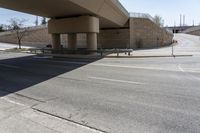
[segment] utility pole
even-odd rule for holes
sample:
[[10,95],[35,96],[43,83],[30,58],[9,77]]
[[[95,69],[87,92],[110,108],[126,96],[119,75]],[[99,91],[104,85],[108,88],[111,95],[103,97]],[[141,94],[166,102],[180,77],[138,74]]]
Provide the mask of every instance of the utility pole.
[[180,32],[182,32],[182,14],[180,14]]
[[174,19],[174,26],[173,33],[176,33],[176,21]]
[[185,26],[185,15],[183,15],[183,26]]
[[36,16],[35,26],[36,25],[37,27],[39,22],[38,21],[38,16]]
[[174,44],[171,45],[172,47],[171,51],[172,49],[172,56],[175,57],[174,52]]
[[180,13],[180,28],[182,25],[182,15]]

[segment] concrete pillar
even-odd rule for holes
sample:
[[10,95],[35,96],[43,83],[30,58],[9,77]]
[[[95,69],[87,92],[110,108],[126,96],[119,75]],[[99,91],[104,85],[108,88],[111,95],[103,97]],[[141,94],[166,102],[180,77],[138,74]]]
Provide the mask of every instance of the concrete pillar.
[[76,49],[77,41],[77,34],[75,33],[71,33],[69,34],[68,35],[68,49],[71,50],[75,50]]
[[87,33],[87,49],[90,50],[97,50],[97,33]]
[[60,49],[61,47],[61,43],[60,34],[52,34],[52,39],[53,49]]

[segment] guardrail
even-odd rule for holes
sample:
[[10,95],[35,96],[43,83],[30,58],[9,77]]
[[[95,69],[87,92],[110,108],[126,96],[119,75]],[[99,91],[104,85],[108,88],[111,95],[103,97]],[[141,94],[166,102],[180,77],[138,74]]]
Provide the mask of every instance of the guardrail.
[[150,14],[146,13],[130,13],[130,17],[135,18],[146,18],[154,22],[155,23],[154,19]]
[[120,0],[112,0],[112,1],[116,6],[122,10],[122,12],[128,16],[129,16],[129,12],[127,10],[121,3],[121,2],[118,1]]
[[129,55],[128,56],[132,55],[129,53],[133,52],[133,49],[107,49],[91,50],[86,50],[84,49],[76,50],[60,49],[61,50],[49,49],[45,48],[41,49],[37,48],[39,49],[29,49],[30,53],[35,54],[87,54],[96,53],[100,53],[101,58],[104,54],[111,54],[113,53],[117,54],[118,57],[120,53],[124,53]]

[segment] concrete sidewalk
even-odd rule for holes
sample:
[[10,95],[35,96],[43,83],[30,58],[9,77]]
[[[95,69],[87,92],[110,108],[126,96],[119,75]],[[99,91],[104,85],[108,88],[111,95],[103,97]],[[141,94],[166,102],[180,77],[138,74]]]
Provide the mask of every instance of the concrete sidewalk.
[[[1,97],[0,98],[0,132],[3,133],[78,133],[103,133],[99,131],[97,131],[88,127],[71,122],[63,119],[59,118],[40,112],[36,110],[32,109],[32,107],[38,104],[39,104],[39,102],[32,99],[26,98],[22,96],[20,96],[16,94],[9,94],[9,95]],[[6,92],[4,92],[0,91],[0,96],[6,94]],[[26,101],[26,103],[23,102]]]
[[116,53],[112,54],[104,55],[102,56],[98,54],[94,55],[87,55],[71,54],[64,54],[66,55],[60,54],[40,54],[38,55],[42,57],[40,58],[49,57],[66,58],[77,58],[88,59],[86,58],[93,59],[110,58],[154,58],[158,57],[156,58],[163,57],[180,57],[193,56],[193,54],[191,53],[178,53],[173,55],[168,52],[163,53],[161,52],[149,52],[135,51],[133,52],[129,55],[124,53],[120,53],[118,56]]
[[[18,44],[4,43],[0,42],[0,49],[1,51],[11,49],[18,48],[19,47]],[[27,49],[32,48],[34,47],[26,46],[22,46],[22,48],[26,48]]]

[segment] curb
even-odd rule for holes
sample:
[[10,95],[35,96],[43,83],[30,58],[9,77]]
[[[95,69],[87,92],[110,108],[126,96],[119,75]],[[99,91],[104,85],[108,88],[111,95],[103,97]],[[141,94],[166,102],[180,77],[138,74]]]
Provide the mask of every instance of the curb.
[[39,56],[52,56],[54,58],[76,58],[89,59],[100,59],[105,57],[103,56],[104,57],[99,56],[95,56],[94,54],[94,56],[90,55],[91,56],[83,55],[65,55],[51,54],[36,54]]
[[173,58],[180,57],[191,57],[194,55],[173,55],[175,56],[169,55],[160,55],[150,56],[152,55],[146,56],[141,56],[143,55],[139,56],[133,56],[135,55],[129,56],[112,56],[106,55],[108,56],[104,56],[100,57],[102,56],[98,56],[92,55],[94,56],[90,55],[89,56],[87,55],[64,55],[54,54],[56,55],[52,54],[37,54],[40,56],[51,56],[55,58],[75,58],[90,59],[94,59],[109,58],[160,58],[164,57],[162,58],[169,57],[175,57]]
[[[138,55],[140,56],[135,55],[127,56],[116,56],[112,55],[114,56],[110,55],[112,56],[106,55],[101,57],[100,55],[68,55],[52,54],[37,54],[35,55],[42,56],[51,56],[55,58],[75,58],[90,59],[95,59],[110,58],[163,58],[172,57],[176,58],[177,57],[191,57],[195,55],[173,55],[175,56],[169,55],[144,55],[146,56],[140,55],[142,56]],[[34,54],[29,53],[25,52],[10,52],[13,53],[24,53],[34,55]],[[4,50],[0,50],[2,52],[4,52]]]
[[194,55],[173,55],[175,56],[169,55],[157,55],[153,56],[149,55],[151,56],[117,56],[119,57],[115,56],[106,56],[103,58],[160,58],[164,57],[162,58],[167,57],[175,57],[173,58],[180,57],[191,57]]
[[43,56],[52,56],[56,58],[75,58],[90,59],[94,59],[109,58],[160,58],[175,57],[173,58],[180,57],[191,57],[194,55],[173,55],[175,56],[169,55],[154,55],[156,56],[152,55],[154,56],[149,55],[151,56],[133,56],[135,55],[129,56],[112,56],[106,55],[108,56],[101,56],[103,57],[99,56],[97,56],[93,55],[95,56],[89,55],[91,56],[83,55],[57,55],[47,54],[49,55],[45,54],[47,55],[40,55]]

